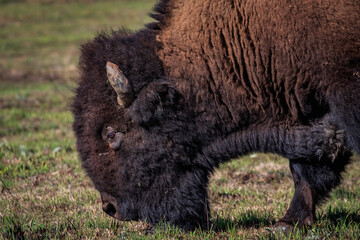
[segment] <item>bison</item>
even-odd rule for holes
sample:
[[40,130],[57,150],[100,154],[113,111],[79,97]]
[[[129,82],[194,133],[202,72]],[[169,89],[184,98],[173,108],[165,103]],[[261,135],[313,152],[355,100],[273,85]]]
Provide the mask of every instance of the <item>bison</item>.
[[77,147],[83,166],[101,195],[103,211],[118,220],[145,220],[154,225],[164,221],[186,230],[207,226],[210,213],[207,192],[209,176],[219,165],[235,157],[254,152],[276,153],[288,158],[296,192],[284,217],[278,220],[276,227],[287,229],[315,222],[315,209],[341,181],[341,174],[349,162],[353,151],[360,153],[360,2],[352,0],[297,1],[293,0],[263,1],[247,0],[161,0],[155,7],[152,16],[155,21],[135,33],[124,30],[100,33],[95,39],[83,45],[79,65],[81,76],[72,107],[75,120],[73,126],[77,140]]

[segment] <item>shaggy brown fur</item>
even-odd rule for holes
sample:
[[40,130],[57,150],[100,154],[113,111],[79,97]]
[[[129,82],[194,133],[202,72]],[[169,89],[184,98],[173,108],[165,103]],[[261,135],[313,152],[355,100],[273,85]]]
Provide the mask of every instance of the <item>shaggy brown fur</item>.
[[[290,227],[298,221],[299,225],[310,224],[315,220],[315,206],[341,181],[341,174],[351,155],[348,149],[360,152],[360,2],[352,0],[297,1],[289,0],[271,1],[229,0],[162,0],[155,8],[154,20],[158,20],[135,34],[122,31],[101,35],[83,46],[80,62],[81,80],[73,106],[75,118],[74,127],[77,139],[77,145],[84,167],[102,196],[104,211],[121,220],[142,219],[154,224],[164,220],[188,230],[198,226],[206,227],[209,216],[206,188],[210,172],[221,163],[235,157],[255,151],[278,153],[290,159],[290,165],[295,185],[295,194],[288,212],[277,224],[281,227]],[[117,103],[115,93],[106,79],[105,65],[107,61],[118,64],[133,84],[136,98],[128,108],[121,108]],[[109,125],[124,136],[119,149],[112,150],[103,134]]]
[[[321,116],[327,111],[326,91],[330,92],[338,87],[334,80],[336,71],[341,67],[348,66],[350,62],[358,61],[360,44],[359,35],[359,2],[353,1],[279,1],[202,1],[169,1],[162,9],[168,9],[160,24],[161,31],[157,37],[163,48],[158,53],[166,71],[171,77],[180,91],[192,102],[202,100],[208,104],[213,104],[217,112],[219,107],[228,116],[221,116],[222,119],[233,122],[244,127],[261,119],[268,121],[269,117],[274,120],[307,123],[311,120]],[[351,74],[357,70],[349,68]],[[355,76],[348,80],[354,82]]]

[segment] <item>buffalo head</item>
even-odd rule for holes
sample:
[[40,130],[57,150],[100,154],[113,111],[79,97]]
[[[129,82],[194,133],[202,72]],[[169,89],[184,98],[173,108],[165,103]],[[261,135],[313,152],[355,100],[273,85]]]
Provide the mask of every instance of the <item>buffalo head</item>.
[[204,222],[208,218],[208,206],[206,189],[208,180],[208,169],[194,167],[193,162],[198,150],[189,114],[184,114],[182,110],[181,96],[175,88],[163,80],[151,82],[135,93],[131,82],[115,64],[108,62],[106,66],[108,80],[102,83],[93,91],[94,85],[90,90],[85,82],[78,87],[73,110],[75,116],[74,129],[77,136],[77,147],[83,162],[83,166],[101,195],[103,210],[111,216],[120,220],[143,220],[153,224],[164,221],[172,223],[186,229],[198,226],[206,226]]

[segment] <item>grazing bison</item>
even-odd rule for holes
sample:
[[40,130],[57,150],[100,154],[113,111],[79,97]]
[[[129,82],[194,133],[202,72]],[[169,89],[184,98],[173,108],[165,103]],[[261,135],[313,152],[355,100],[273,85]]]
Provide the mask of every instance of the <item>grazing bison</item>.
[[72,106],[75,119],[73,127],[77,138],[77,147],[84,167],[101,195],[104,212],[120,220],[145,220],[152,224],[165,221],[185,229],[207,226],[209,215],[207,188],[209,176],[218,165],[231,159],[252,152],[265,152],[276,153],[288,158],[295,186],[295,193],[287,213],[276,224],[281,228],[291,228],[294,224],[307,225],[315,221],[315,208],[341,180],[341,174],[349,161],[352,150],[360,153],[360,2],[352,0],[297,1],[293,0],[266,1],[244,0],[162,0],[155,8],[152,17],[157,20],[134,34],[123,30],[109,34],[103,33],[83,46],[80,61],[81,80]]

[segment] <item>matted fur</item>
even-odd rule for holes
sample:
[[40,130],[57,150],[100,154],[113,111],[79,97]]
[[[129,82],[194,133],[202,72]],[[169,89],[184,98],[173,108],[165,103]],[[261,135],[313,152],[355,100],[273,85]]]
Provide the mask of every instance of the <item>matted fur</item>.
[[[210,217],[206,189],[210,172],[221,163],[235,157],[255,151],[278,153],[290,159],[296,189],[294,198],[288,212],[280,222],[290,225],[298,221],[300,225],[314,221],[315,205],[325,197],[341,181],[341,173],[349,160],[351,149],[360,152],[360,2],[351,0],[297,1],[203,0],[163,0],[155,7],[153,17],[156,21],[139,32],[133,33],[122,30],[108,34],[104,33],[82,46],[80,65],[81,78],[73,105],[75,120],[73,127],[77,138],[77,147],[85,169],[102,196],[103,202],[113,204],[118,218],[123,220],[140,219],[155,224],[161,221],[170,222],[186,230],[199,226],[207,228]],[[124,109],[117,104],[116,94],[107,81],[105,65],[108,60],[117,64],[133,84],[136,98],[129,108]],[[125,135],[121,148],[113,152],[102,138],[102,130],[109,125]]]

